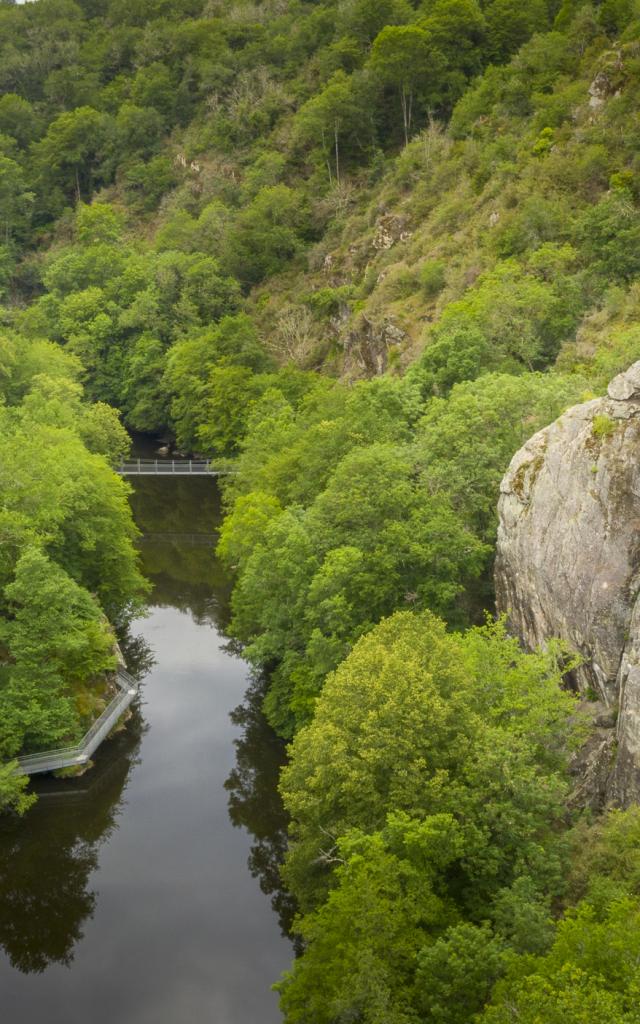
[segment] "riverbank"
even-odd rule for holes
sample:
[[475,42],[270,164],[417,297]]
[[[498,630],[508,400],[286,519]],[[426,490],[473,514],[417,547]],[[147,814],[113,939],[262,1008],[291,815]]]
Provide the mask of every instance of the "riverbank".
[[140,708],[124,731],[95,753],[96,769],[82,779],[59,782],[52,778],[37,784],[41,799],[24,820],[0,823],[0,982],[6,1019],[25,1023],[45,1014],[55,1024],[88,1016],[99,1024],[171,1024],[183,1020],[212,1019],[230,1024],[279,1021],[277,999],[269,987],[291,960],[290,944],[282,936],[268,896],[261,890],[277,887],[277,861],[284,844],[284,825],[275,786],[282,749],[265,727],[256,700],[241,704],[250,681],[246,664],[229,652],[224,635],[229,583],[209,543],[194,545],[180,536],[213,533],[219,520],[219,499],[214,481],[164,479],[134,481],[132,507],[145,541],[140,546],[144,570],[153,585],[147,617],[135,621],[122,650],[132,669],[153,654]]

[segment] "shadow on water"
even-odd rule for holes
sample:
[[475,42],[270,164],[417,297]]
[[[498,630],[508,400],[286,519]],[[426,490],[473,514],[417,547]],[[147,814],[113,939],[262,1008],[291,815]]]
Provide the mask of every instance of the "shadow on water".
[[[120,978],[118,1018],[125,1023],[151,1020],[151,1005],[142,1014],[134,998],[141,981],[154,979],[159,1001],[152,1019],[159,1024],[198,1018],[209,1004],[220,1022],[276,1021],[278,1009],[268,987],[289,961],[290,947],[278,939],[268,907],[250,875],[269,898],[286,935],[294,911],[278,871],[286,846],[286,816],[276,787],[285,749],[261,715],[262,685],[252,682],[242,704],[233,710],[247,674],[223,636],[229,620],[230,581],[215,556],[215,534],[220,521],[220,498],[213,480],[147,478],[133,481],[131,503],[141,536],[140,549],[144,572],[153,584],[148,617],[124,630],[119,640],[129,668],[138,677],[148,675],[142,701],[125,728],[95,754],[96,768],[77,780],[36,780],[39,802],[22,820],[0,818],[0,945],[7,957],[0,965],[0,986],[6,1008],[28,1014],[11,1020],[28,1021],[51,1005],[53,1024],[66,1019],[59,977],[50,978],[46,968],[68,967],[77,1008],[95,1006],[95,969],[105,976],[104,953],[121,942],[132,971]],[[177,972],[176,984],[166,979],[165,1003],[157,982],[157,943],[163,934],[178,952],[171,969]],[[136,932],[136,921],[163,912],[166,929]],[[39,988],[26,990],[15,981],[15,974],[40,975]],[[104,1003],[93,1016],[98,1024],[114,1019],[115,1008]],[[139,857],[155,841],[153,871],[146,871]],[[192,993],[182,1016],[170,1002],[184,991]],[[237,873],[237,852],[248,861],[248,871]],[[174,910],[173,892],[181,892],[180,910]],[[193,749],[193,765],[184,761],[184,751]],[[210,966],[202,977],[201,951]],[[183,871],[184,857],[192,862],[191,873]],[[126,901],[118,916],[114,899]],[[134,899],[133,919],[125,916]],[[183,833],[190,846],[179,848]]]

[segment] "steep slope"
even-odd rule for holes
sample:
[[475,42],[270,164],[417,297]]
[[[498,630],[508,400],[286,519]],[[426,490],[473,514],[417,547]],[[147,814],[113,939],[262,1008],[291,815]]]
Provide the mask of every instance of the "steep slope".
[[[0,207],[4,230],[0,279],[7,306],[4,316],[28,337],[52,337],[82,357],[93,395],[117,405],[134,429],[173,429],[183,446],[233,455],[247,424],[245,413],[285,364],[350,380],[403,370],[420,356],[424,397],[491,370],[520,374],[553,366],[560,353],[564,369],[586,368],[598,386],[606,381],[592,349],[607,344],[598,324],[613,315],[626,327],[638,302],[631,286],[640,268],[636,132],[638,23],[632,5],[621,2],[516,5],[505,0],[445,0],[413,6],[400,0],[313,4],[133,4],[41,0],[37,5],[2,6],[0,133],[4,187]],[[83,217],[81,205],[97,198],[113,215]],[[249,316],[221,338],[214,326],[241,313]],[[413,99],[405,145],[401,97]],[[625,363],[640,354],[637,339],[625,338]],[[420,46],[410,83],[405,58]],[[41,40],[42,59],[35,60],[33,40]],[[230,421],[218,431],[208,428],[214,419]]]
[[575,406],[548,427],[537,433],[514,457],[501,486],[496,569],[497,609],[507,614],[512,629],[531,650],[558,636],[579,652],[583,660],[573,674],[581,693],[617,712],[615,763],[605,785],[607,798],[626,805],[640,797],[640,607],[638,603],[640,564],[638,529],[640,522],[640,468],[637,457],[640,443],[640,361],[610,382],[607,397]]

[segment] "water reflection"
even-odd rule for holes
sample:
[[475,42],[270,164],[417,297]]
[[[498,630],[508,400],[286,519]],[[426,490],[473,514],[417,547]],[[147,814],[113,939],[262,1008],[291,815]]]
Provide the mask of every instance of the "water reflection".
[[236,749],[236,765],[224,785],[229,793],[229,815],[234,825],[244,828],[254,837],[248,864],[252,875],[259,880],[262,891],[271,897],[272,905],[278,916],[282,934],[289,937],[296,907],[292,897],[283,886],[280,871],[286,850],[288,819],[277,788],[280,771],[285,759],[285,745],[270,728],[261,709],[264,696],[264,680],[256,679],[248,690],[243,703],[231,713],[232,722],[243,729],[242,735],[234,741]]
[[109,839],[116,827],[131,769],[136,761],[144,726],[139,712],[135,710],[126,728],[95,756],[96,767],[80,779],[61,781],[50,779],[36,783],[40,800],[25,819],[0,818],[0,943],[13,967],[24,973],[42,973],[49,964],[71,965],[76,945],[83,936],[83,925],[93,916],[97,895],[91,887],[91,877],[97,867],[100,847]]
[[221,513],[219,493],[212,480],[200,477],[187,479],[159,477],[136,478],[131,501],[135,519],[142,534],[140,547],[145,573],[154,585],[153,606],[176,608],[190,613],[198,624],[210,623],[223,632],[228,623],[228,608],[231,585],[227,575],[214,553],[216,534],[213,528],[220,520]]
[[[142,532],[141,548],[146,576],[153,581],[153,604],[187,610],[201,625],[209,621],[222,633],[229,622],[230,579],[215,556],[216,534],[211,534],[212,525],[221,520],[219,492],[208,479],[171,479],[169,486],[164,478],[136,479],[132,503],[137,524]],[[242,704],[229,714],[233,724],[243,730],[241,736],[234,740],[236,764],[225,784],[229,797],[229,815],[234,826],[244,828],[253,838],[248,865],[252,876],[258,879],[262,891],[271,897],[273,907],[278,916],[283,935],[289,935],[295,909],[293,901],[282,885],[280,868],[286,848],[287,819],[278,790],[279,773],[285,759],[285,746],[269,726],[261,710],[265,682],[256,678],[249,688]],[[225,650],[237,655],[241,649],[232,641],[226,641]],[[187,522],[192,532],[180,534]]]
[[142,635],[132,632],[130,622],[118,629],[118,637],[119,645],[129,673],[137,682],[142,682],[151,671],[156,662],[154,653],[148,642]]
[[132,507],[143,537],[140,549],[144,571],[154,584],[148,615],[119,637],[129,668],[145,678],[141,707],[126,729],[96,754],[97,768],[79,780],[38,782],[42,800],[22,821],[0,820],[0,948],[0,987],[4,1018],[19,1024],[46,1016],[49,1024],[90,1017],[95,1024],[173,1024],[195,1020],[215,1020],[217,1024],[274,1024],[280,1017],[270,985],[290,962],[291,946],[280,937],[265,891],[286,927],[292,911],[280,886],[278,867],[285,845],[285,820],[275,785],[284,751],[261,717],[259,687],[252,687],[244,704],[230,715],[247,685],[247,669],[221,634],[228,620],[229,583],[215,557],[213,538],[220,512],[216,483],[207,479],[146,478],[133,481]]

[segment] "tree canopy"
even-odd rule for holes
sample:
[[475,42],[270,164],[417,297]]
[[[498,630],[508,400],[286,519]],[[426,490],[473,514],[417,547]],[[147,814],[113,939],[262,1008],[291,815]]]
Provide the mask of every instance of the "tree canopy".
[[496,507],[501,479],[519,445],[572,404],[602,391],[611,377],[640,357],[639,9],[633,0],[313,0],[133,0],[41,0],[36,4],[0,4],[0,808],[24,812],[31,800],[13,762],[20,753],[75,740],[104,701],[115,632],[144,596],[126,485],[112,470],[129,448],[129,430],[169,437],[179,451],[232,461],[234,471],[222,485],[225,516],[217,546],[233,584],[229,634],[264,685],[267,719],[291,747],[280,785],[291,819],[284,877],[301,910],[294,926],[302,952],[278,988],[289,1024],[464,1024],[637,1022],[638,824],[635,810],[588,819],[570,801],[569,759],[586,728],[566,681],[574,656],[557,646],[526,654],[492,615]]

